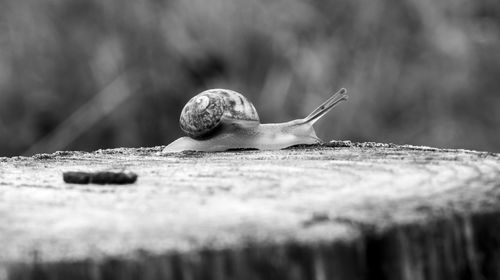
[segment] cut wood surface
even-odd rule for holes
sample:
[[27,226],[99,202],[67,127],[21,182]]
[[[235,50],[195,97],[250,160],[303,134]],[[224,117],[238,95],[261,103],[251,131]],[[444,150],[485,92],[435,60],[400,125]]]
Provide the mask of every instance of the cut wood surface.
[[[162,147],[100,150],[93,152],[59,152],[28,157],[0,158],[0,280],[7,279],[442,279],[500,279],[500,156],[494,153],[387,144],[333,141],[326,145],[298,147],[277,151],[233,151],[217,153],[186,152],[177,154],[161,154]],[[133,185],[64,184],[62,173],[68,171],[106,171],[132,171],[139,176]]]

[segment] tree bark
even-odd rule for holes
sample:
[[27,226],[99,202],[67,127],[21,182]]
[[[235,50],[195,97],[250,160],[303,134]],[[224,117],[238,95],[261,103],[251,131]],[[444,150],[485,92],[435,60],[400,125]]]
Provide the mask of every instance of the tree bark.
[[[278,151],[232,151],[220,153],[189,152],[161,155],[162,147],[144,148],[123,148],[90,152],[59,152],[28,157],[0,158],[0,279],[322,279],[500,279],[500,156],[493,153],[388,144],[333,141],[326,145],[296,147]],[[63,171],[126,171],[138,174],[136,183],[119,185],[69,184],[63,181]]]

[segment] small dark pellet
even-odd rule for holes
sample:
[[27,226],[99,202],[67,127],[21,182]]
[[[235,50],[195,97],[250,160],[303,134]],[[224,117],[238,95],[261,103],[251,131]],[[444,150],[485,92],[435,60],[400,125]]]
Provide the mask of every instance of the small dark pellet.
[[134,183],[137,179],[137,174],[130,172],[117,172],[104,171],[100,172],[63,172],[63,179],[66,183],[85,184],[129,184]]
[[88,184],[90,180],[90,174],[85,172],[64,172],[63,175],[63,180],[67,183],[84,184]]

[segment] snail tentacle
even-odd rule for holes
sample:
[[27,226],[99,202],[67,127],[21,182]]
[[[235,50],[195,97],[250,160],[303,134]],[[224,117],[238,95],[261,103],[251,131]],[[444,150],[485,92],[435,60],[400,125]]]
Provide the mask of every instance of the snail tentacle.
[[345,88],[341,88],[338,92],[334,93],[331,97],[318,107],[305,118],[304,119],[304,123],[311,123],[313,124],[323,116],[327,113],[340,102],[348,99]]

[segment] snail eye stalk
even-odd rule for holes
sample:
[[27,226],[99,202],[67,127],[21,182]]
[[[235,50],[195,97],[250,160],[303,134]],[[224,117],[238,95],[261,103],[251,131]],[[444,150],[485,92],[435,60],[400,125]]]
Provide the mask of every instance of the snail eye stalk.
[[313,124],[332,109],[338,104],[342,101],[344,101],[348,99],[348,97],[346,93],[347,92],[345,88],[341,88],[338,92],[335,93],[328,99],[313,111],[305,118],[304,119],[304,123],[309,123]]

